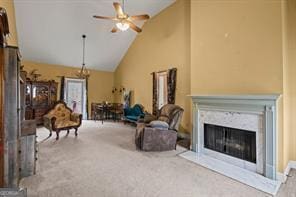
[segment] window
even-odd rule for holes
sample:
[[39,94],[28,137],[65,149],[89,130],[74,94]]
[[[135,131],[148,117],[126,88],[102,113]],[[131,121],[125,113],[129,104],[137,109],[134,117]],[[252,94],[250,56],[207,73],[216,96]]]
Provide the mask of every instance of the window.
[[176,83],[177,70],[176,68],[172,68],[164,71],[155,72],[151,73],[153,77],[153,90],[152,88],[153,93],[152,98],[152,102],[153,106],[152,107],[153,112],[152,110],[153,115],[157,115],[159,112],[160,108],[167,104],[175,104]]
[[167,98],[167,72],[160,72],[162,73],[157,73],[157,91],[158,109],[159,109],[163,106],[168,103]]

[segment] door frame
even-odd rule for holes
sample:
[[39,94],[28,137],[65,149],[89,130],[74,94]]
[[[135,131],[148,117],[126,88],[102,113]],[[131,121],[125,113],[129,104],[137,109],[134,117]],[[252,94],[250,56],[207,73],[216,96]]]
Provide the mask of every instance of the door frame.
[[72,82],[81,83],[82,81],[83,85],[83,90],[82,101],[83,111],[82,113],[83,119],[87,120],[88,115],[87,112],[88,112],[87,107],[87,80],[85,79],[81,79],[75,78],[65,77],[64,82],[64,100],[67,105],[68,105],[67,101],[68,97],[68,82]]

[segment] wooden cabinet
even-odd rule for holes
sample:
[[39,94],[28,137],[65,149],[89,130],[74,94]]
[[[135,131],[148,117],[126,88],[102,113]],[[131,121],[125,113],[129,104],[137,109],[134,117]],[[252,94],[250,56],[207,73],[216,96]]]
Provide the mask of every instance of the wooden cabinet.
[[1,113],[1,128],[0,126],[1,137],[0,141],[1,145],[0,152],[1,150],[1,167],[2,175],[1,187],[18,187],[19,179],[19,148],[20,126],[20,120],[19,83],[19,66],[18,49],[15,47],[5,47],[7,48],[0,47],[0,56],[1,62],[0,66],[1,85],[1,105],[0,109]]
[[26,88],[26,99],[25,104],[26,102],[26,107],[25,116],[27,120],[34,119],[38,125],[43,124],[43,117],[46,113],[53,105],[57,100],[57,83],[54,81],[27,81]]

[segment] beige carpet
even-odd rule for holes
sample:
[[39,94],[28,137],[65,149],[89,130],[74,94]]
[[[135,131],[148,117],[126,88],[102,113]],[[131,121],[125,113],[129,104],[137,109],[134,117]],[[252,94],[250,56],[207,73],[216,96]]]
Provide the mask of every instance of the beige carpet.
[[48,136],[48,131],[43,128],[38,129],[39,155],[37,171],[36,175],[26,178],[21,181],[21,186],[28,188],[29,197],[49,197],[53,196],[60,197],[105,197],[170,197],[219,196],[244,196],[248,197],[253,196],[268,196],[268,195],[250,187],[190,162],[176,155],[185,150],[180,147],[175,151],[157,153],[143,152],[136,150],[134,143],[134,138],[135,128],[131,126],[110,122],[103,125],[99,122],[88,121],[84,121],[76,139],[72,131],[67,137],[63,131],[59,140],[55,141],[55,135],[48,139],[44,139]]

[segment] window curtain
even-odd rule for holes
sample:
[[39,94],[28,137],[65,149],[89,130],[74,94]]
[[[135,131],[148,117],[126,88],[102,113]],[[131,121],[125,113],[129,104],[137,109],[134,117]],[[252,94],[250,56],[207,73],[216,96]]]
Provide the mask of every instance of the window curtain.
[[60,100],[63,101],[64,101],[65,96],[64,95],[65,81],[65,76],[62,76],[61,79],[60,95]]
[[168,104],[175,104],[176,85],[177,71],[177,69],[175,68],[171,69],[168,70],[167,79],[167,94],[168,92],[167,98]]
[[157,73],[155,72],[152,73],[153,77],[153,100],[152,113],[153,115],[157,115],[158,113],[158,103],[157,99],[158,101],[157,97],[158,93],[157,88]]

